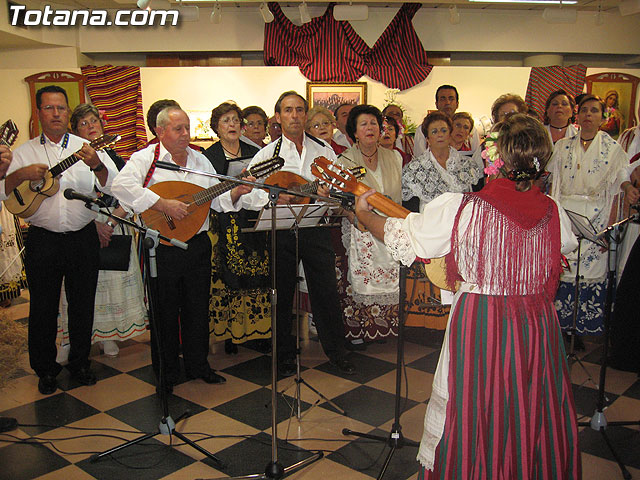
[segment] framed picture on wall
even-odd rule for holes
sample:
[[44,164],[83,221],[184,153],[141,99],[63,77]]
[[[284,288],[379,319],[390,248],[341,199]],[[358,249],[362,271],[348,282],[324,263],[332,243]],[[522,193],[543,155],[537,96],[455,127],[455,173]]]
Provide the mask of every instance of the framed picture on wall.
[[637,125],[636,112],[635,113],[636,93],[640,78],[625,73],[609,72],[591,75],[586,77],[587,85],[587,92],[600,97],[605,103],[606,108],[605,113],[605,119],[601,129],[607,132],[615,139],[627,128]]
[[340,104],[349,103],[355,105],[365,104],[367,100],[367,82],[334,83],[314,82],[307,82],[307,100],[309,104],[309,108],[316,106],[321,106],[327,108],[333,112]]

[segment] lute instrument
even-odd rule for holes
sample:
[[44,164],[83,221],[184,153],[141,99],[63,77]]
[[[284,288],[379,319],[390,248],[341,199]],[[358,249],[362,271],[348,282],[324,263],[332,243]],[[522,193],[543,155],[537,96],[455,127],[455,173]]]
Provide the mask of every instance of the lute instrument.
[[[181,221],[154,209],[149,209],[141,213],[141,217],[147,227],[160,231],[162,235],[185,242],[191,239],[201,228],[209,214],[211,200],[234,188],[238,184],[232,181],[224,181],[210,187],[206,188],[191,183],[179,181],[167,181],[153,184],[148,188],[163,198],[178,200],[188,205],[188,213]],[[242,173],[235,177],[239,179],[249,176],[260,178],[267,176],[281,168],[285,161],[281,158],[274,158],[255,164]],[[169,245],[169,243],[161,240],[162,244]]]
[[[338,165],[331,162],[324,157],[320,156],[315,159],[311,168],[312,174],[323,181],[340,190],[352,193],[359,196],[372,189],[353,176],[350,171]],[[376,191],[374,194],[368,197],[368,201],[373,207],[389,217],[404,218],[411,212],[382,194]],[[426,275],[433,284],[444,290],[453,290],[455,289],[446,282],[446,269],[444,256],[439,258],[427,259],[424,265]]]
[[[35,181],[26,180],[19,185],[14,190],[4,202],[7,209],[13,214],[22,218],[30,217],[37,211],[44,200],[56,194],[60,188],[58,176],[82,159],[74,153],[51,168],[46,172],[43,179]],[[89,145],[96,150],[100,150],[109,146],[121,139],[119,135],[104,134],[93,140]]]

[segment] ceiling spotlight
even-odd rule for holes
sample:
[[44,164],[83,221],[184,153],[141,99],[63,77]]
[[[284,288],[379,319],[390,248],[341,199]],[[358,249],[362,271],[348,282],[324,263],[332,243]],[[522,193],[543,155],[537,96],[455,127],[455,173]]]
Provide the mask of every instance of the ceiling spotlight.
[[457,6],[453,5],[449,5],[449,22],[454,25],[461,23],[460,22],[460,15],[458,11]]
[[368,5],[354,5],[350,4],[348,5],[338,5],[334,6],[333,15],[335,20],[340,21],[359,21],[368,19]]
[[262,2],[259,8],[260,12],[265,23],[269,23],[273,21],[274,21],[274,16],[272,12],[270,10],[265,2]]
[[215,5],[213,8],[212,13],[210,19],[211,23],[216,24],[220,24],[221,22],[221,7],[218,1]]
[[145,9],[149,7],[149,5],[151,2],[151,0],[137,0],[137,7],[141,9]]
[[299,6],[299,10],[301,22],[303,24],[311,22],[311,18],[308,10],[306,2],[302,2]]

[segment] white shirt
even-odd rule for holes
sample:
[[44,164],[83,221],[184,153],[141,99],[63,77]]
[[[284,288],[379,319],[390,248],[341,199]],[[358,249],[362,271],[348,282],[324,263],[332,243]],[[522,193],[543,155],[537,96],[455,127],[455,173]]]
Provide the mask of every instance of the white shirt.
[[[426,139],[422,131],[421,123],[416,130],[414,137],[414,149],[413,158],[418,157],[428,149]],[[480,144],[480,139],[479,134],[477,130],[474,126],[470,133],[471,141],[470,140],[471,154],[472,155],[477,151]]]
[[[84,162],[80,160],[59,175],[59,191],[54,195],[44,200],[36,212],[31,216],[24,219],[31,224],[55,232],[67,232],[80,230],[97,217],[96,213],[86,208],[83,202],[76,200],[67,200],[62,193],[69,188],[83,194],[95,197],[95,188],[106,193],[111,194],[110,186],[118,171],[114,163],[106,153],[98,152],[100,159],[106,167],[108,174],[106,185],[102,186],[96,176]],[[7,172],[9,174],[23,167],[38,163],[43,163],[53,167],[81,149],[86,140],[72,134],[68,134],[68,143],[64,146],[65,135],[58,143],[54,143],[44,135],[33,138],[19,147],[14,151],[13,160]],[[42,137],[45,143],[40,143]]]
[[[281,171],[287,171],[298,175],[309,181],[313,181],[316,179],[311,172],[311,166],[316,157],[323,156],[332,162],[336,162],[337,158],[334,151],[325,141],[318,139],[318,141],[311,139],[304,133],[302,156],[298,152],[295,143],[290,140],[283,133],[281,148],[278,155],[286,161]],[[244,209],[259,210],[267,204],[269,200],[267,191],[255,189],[248,194],[242,197]],[[256,154],[251,162],[251,167],[255,164],[269,159],[273,157],[276,146],[280,141],[274,141],[262,149]]]
[[[113,182],[112,189],[113,195],[126,207],[137,213],[144,212],[153,206],[161,197],[147,188],[143,188],[143,184],[154,157],[156,144],[153,144],[133,154],[130,159]],[[217,178],[191,173],[156,168],[147,186],[166,181],[178,181],[190,183],[207,188],[220,182]],[[203,154],[187,147],[187,159],[186,168],[212,173],[216,173],[210,162]],[[218,211],[238,211],[231,199],[231,192],[228,191],[212,200],[211,208]],[[159,161],[174,163],[171,155],[160,142]],[[208,216],[198,233],[209,229],[209,220]]]
[[349,142],[349,140],[346,134],[342,132],[338,129],[336,129],[333,135],[333,140],[339,145],[341,145],[347,148],[349,148],[353,145]]

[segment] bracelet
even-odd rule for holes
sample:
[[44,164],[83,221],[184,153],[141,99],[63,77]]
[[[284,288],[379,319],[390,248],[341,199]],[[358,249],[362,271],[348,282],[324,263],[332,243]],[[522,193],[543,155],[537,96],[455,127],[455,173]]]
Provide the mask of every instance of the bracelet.
[[101,161],[98,166],[94,168],[90,168],[91,171],[94,172],[98,172],[102,171],[105,167],[105,166]]
[[112,228],[115,228],[115,224],[110,220],[109,219],[106,223],[106,225]]

